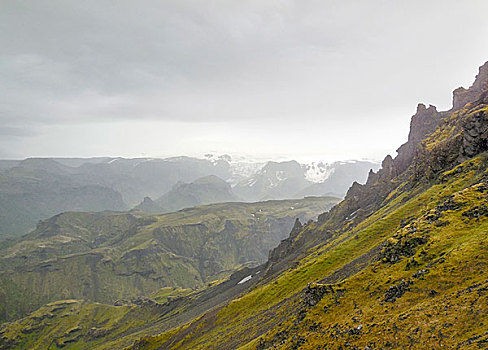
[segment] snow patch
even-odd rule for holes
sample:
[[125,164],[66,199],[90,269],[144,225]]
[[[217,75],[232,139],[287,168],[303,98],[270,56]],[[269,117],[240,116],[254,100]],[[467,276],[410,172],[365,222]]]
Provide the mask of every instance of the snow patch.
[[321,162],[316,163],[314,162],[306,165],[305,176],[306,180],[310,181],[314,183],[322,183],[325,181],[334,173],[335,169],[333,165]]
[[256,184],[257,180],[258,179],[252,178],[248,180],[247,184],[249,187],[253,187]]
[[284,171],[277,171],[276,174],[276,178],[279,180],[277,181],[282,181],[286,179],[286,176]]
[[252,279],[252,275],[250,275],[246,277],[242,279],[242,280],[237,283],[238,284],[242,284]]
[[[229,170],[231,174],[230,178],[226,180],[232,187],[236,186],[240,182],[256,174],[264,167],[265,163],[260,162],[254,163],[256,162],[244,161],[238,161],[231,160],[229,163]],[[257,179],[250,178],[247,185],[252,186],[256,183]]]
[[220,155],[208,153],[204,155],[204,159],[208,160],[209,161],[215,166],[222,162],[226,162],[229,163],[232,161],[232,157],[231,156],[226,154]]

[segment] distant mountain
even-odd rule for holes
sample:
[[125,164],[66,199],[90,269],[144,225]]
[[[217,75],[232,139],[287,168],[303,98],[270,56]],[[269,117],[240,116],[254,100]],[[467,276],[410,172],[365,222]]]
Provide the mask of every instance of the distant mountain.
[[[353,181],[363,182],[370,167],[375,171],[379,165],[368,162],[348,162],[328,164],[323,163],[301,164],[295,161],[265,163],[242,158],[234,159],[227,155],[206,155],[205,159],[186,157],[176,157],[163,159],[151,158],[137,158],[131,159],[102,157],[94,158],[31,158],[21,161],[0,161],[0,238],[19,236],[34,228],[37,221],[65,211],[125,210],[135,206],[153,212],[166,212],[200,204],[239,200],[254,201],[273,199],[302,198],[306,196],[320,196],[328,194],[341,197]],[[214,176],[226,181],[231,187],[221,181],[206,179],[199,183],[194,181],[209,176]]]
[[22,161],[19,160],[0,160],[0,173],[11,168],[12,168],[17,165]]
[[340,197],[344,196],[351,184],[355,181],[362,183],[366,181],[369,170],[377,171],[379,167],[379,163],[364,161],[337,162],[330,164],[322,163],[300,164],[295,161],[288,161],[286,162],[268,162],[253,175],[248,178],[241,181],[233,187],[234,193],[240,197],[250,201],[263,200],[271,198],[281,199],[288,198],[302,198],[306,196],[313,196],[332,195]]
[[177,182],[170,191],[154,201],[147,197],[139,205],[134,208],[137,209],[155,213],[162,213],[169,212],[200,205],[226,202],[239,201],[238,197],[234,195],[230,186],[228,183],[216,176],[212,175],[200,178],[191,183]]
[[283,199],[284,198],[295,198],[298,191],[310,184],[305,178],[302,166],[297,161],[288,161],[286,162],[269,162],[255,174],[237,184],[233,189],[236,194],[244,199],[253,201],[258,200],[263,200],[273,198]]
[[[254,203],[227,203],[202,206],[167,214],[153,215],[140,212],[121,213],[105,212],[96,213],[70,212],[60,214],[39,223],[34,231],[16,240],[4,241],[0,246],[0,320],[12,319],[23,315],[50,301],[75,298],[112,303],[121,298],[131,298],[152,293],[163,287],[182,287],[189,288],[202,287],[208,282],[229,276],[237,267],[258,265],[267,259],[269,251],[287,236],[297,218],[303,221],[315,218],[322,212],[329,210],[339,199],[329,197]],[[222,181],[214,178],[205,178],[196,182],[207,184]]]
[[331,195],[341,197],[345,195],[350,186],[354,182],[365,183],[367,179],[369,170],[376,171],[380,168],[380,164],[368,161],[351,161],[347,162],[337,162],[330,164],[319,163],[308,165],[305,177],[314,183],[296,193],[296,197],[303,197],[313,195]]
[[124,210],[126,206],[120,194],[112,189],[98,184],[81,181],[72,175],[71,169],[53,160],[45,159],[28,159],[21,162],[16,166],[0,174],[0,238],[22,234],[33,227],[38,220],[45,218],[66,210]]
[[179,181],[193,181],[202,176],[215,175],[226,178],[230,176],[228,171],[229,165],[225,162],[211,162],[207,160],[185,157],[162,159],[133,159],[111,158],[69,159],[30,158],[19,162],[13,161],[0,161],[5,170],[0,173],[0,237],[14,237],[25,233],[34,228],[37,221],[65,211],[82,211],[125,210],[137,204],[146,196],[160,197]]

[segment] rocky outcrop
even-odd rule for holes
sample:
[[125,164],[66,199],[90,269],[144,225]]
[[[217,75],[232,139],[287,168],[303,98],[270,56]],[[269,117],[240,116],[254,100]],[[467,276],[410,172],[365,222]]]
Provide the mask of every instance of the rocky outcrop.
[[406,292],[410,290],[410,285],[413,285],[412,281],[408,280],[402,280],[396,285],[392,286],[385,292],[385,296],[384,301],[389,302],[394,302],[399,298],[403,296]]
[[296,218],[294,225],[290,234],[290,237],[295,237],[299,234],[303,227],[302,223],[301,223],[299,218]]
[[[278,247],[270,251],[268,265],[277,264],[288,260],[290,265],[297,256],[299,251],[316,244],[322,243],[335,235],[356,225],[374,212],[388,200],[395,198],[393,191],[400,185],[413,179],[415,183],[422,183],[435,178],[436,174],[451,168],[465,159],[488,150],[488,120],[486,106],[480,105],[484,100],[485,93],[488,89],[488,62],[480,70],[475,82],[469,90],[467,102],[472,103],[471,109],[460,111],[461,115],[451,119],[452,111],[440,112],[433,105],[418,104],[416,113],[412,116],[408,141],[399,148],[396,157],[386,156],[379,171],[370,170],[366,184],[354,182],[349,189],[343,201],[328,212],[320,215],[318,219],[319,230],[296,224],[289,238],[282,241]],[[427,237],[406,237],[386,244],[379,256],[385,262],[394,263],[400,261],[402,257],[411,257],[417,247],[427,242]],[[404,292],[402,284],[398,288],[391,289],[392,297],[385,298],[393,300]],[[436,132],[435,137],[431,136]]]
[[146,196],[140,204],[135,207],[134,206],[134,210],[140,210],[152,213],[154,212],[158,212],[160,209],[159,207],[150,197]]
[[467,157],[471,157],[475,155],[488,150],[488,120],[487,109],[474,112],[467,117],[463,126],[462,151],[463,155]]
[[418,104],[416,114],[411,119],[409,136],[408,137],[408,141],[397,150],[398,155],[396,156],[394,161],[399,173],[403,173],[411,164],[417,153],[421,141],[436,129],[442,117],[441,113],[437,111],[436,107],[431,105],[427,109],[425,105],[420,103]]
[[[382,163],[382,167],[377,173],[370,171],[367,182],[363,185],[356,182],[352,184],[343,203],[335,208],[328,214],[319,216],[319,221],[324,222],[334,217],[335,222],[345,221],[366,216],[376,208],[401,181],[391,181],[399,176],[405,176],[413,175],[416,180],[420,181],[434,178],[436,174],[480,153],[488,150],[488,84],[488,62],[481,67],[473,85],[468,89],[458,88],[454,93],[453,108],[445,112],[438,112],[435,106],[419,104],[416,112],[411,119],[408,141],[398,148],[396,157],[387,156]],[[425,144],[425,140],[429,138],[437,128],[449,136],[440,140],[431,138],[429,147]],[[461,116],[451,121],[451,114],[458,110]]]
[[479,72],[475,79],[473,85],[468,89],[460,87],[453,91],[453,107],[451,111],[455,111],[460,109],[464,107],[469,103],[484,104],[488,104],[488,62],[487,62],[479,68]]
[[344,201],[342,207],[333,208],[331,215],[319,217],[319,221],[324,220],[335,215],[335,221],[340,222],[352,220],[358,218],[364,218],[380,204],[381,204],[388,194],[396,185],[391,181],[399,175],[394,159],[388,154],[382,162],[382,167],[377,173],[370,171],[367,182],[363,185],[356,182],[353,183],[347,193]]

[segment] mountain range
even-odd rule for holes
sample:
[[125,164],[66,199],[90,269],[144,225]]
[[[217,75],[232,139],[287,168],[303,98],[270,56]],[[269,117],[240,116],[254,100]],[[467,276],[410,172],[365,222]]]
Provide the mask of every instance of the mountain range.
[[420,103],[411,121],[408,141],[398,148],[396,157],[385,156],[380,170],[370,172],[365,184],[353,183],[343,201],[304,225],[297,221],[287,238],[270,251],[266,263],[242,268],[220,282],[196,291],[164,290],[141,299],[111,305],[79,300],[62,300],[45,305],[25,318],[3,325],[0,331],[0,342],[4,348],[141,349],[316,349],[483,349],[488,342],[488,276],[486,272],[488,257],[486,235],[488,225],[488,62],[481,66],[472,87],[454,90],[452,108],[444,112]]
[[154,212],[167,212],[197,205],[233,201],[257,201],[275,199],[289,199],[328,195],[342,197],[353,180],[364,182],[368,171],[378,167],[377,163],[361,161],[347,163],[339,162],[328,165],[322,163],[305,165],[294,162],[272,162],[262,163],[243,160],[234,162],[230,156],[208,156],[203,159],[184,157],[177,157],[161,159],[145,158],[135,159],[113,158],[31,158],[20,161],[0,161],[0,238],[16,237],[33,230],[38,221],[65,211],[101,211],[106,210],[121,211],[133,208],[145,208]]

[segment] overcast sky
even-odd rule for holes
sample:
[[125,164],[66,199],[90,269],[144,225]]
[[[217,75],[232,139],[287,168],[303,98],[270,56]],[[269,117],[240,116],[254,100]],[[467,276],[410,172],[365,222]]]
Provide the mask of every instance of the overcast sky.
[[370,158],[381,159],[406,140],[410,118],[419,102],[434,104],[440,109],[450,109],[453,88],[471,85],[479,66],[488,60],[488,0],[395,1],[391,0],[324,0],[188,1],[184,0],[140,1],[0,0],[0,158],[22,158],[34,156],[148,156],[201,155],[208,152],[255,155],[260,157],[333,160]]

